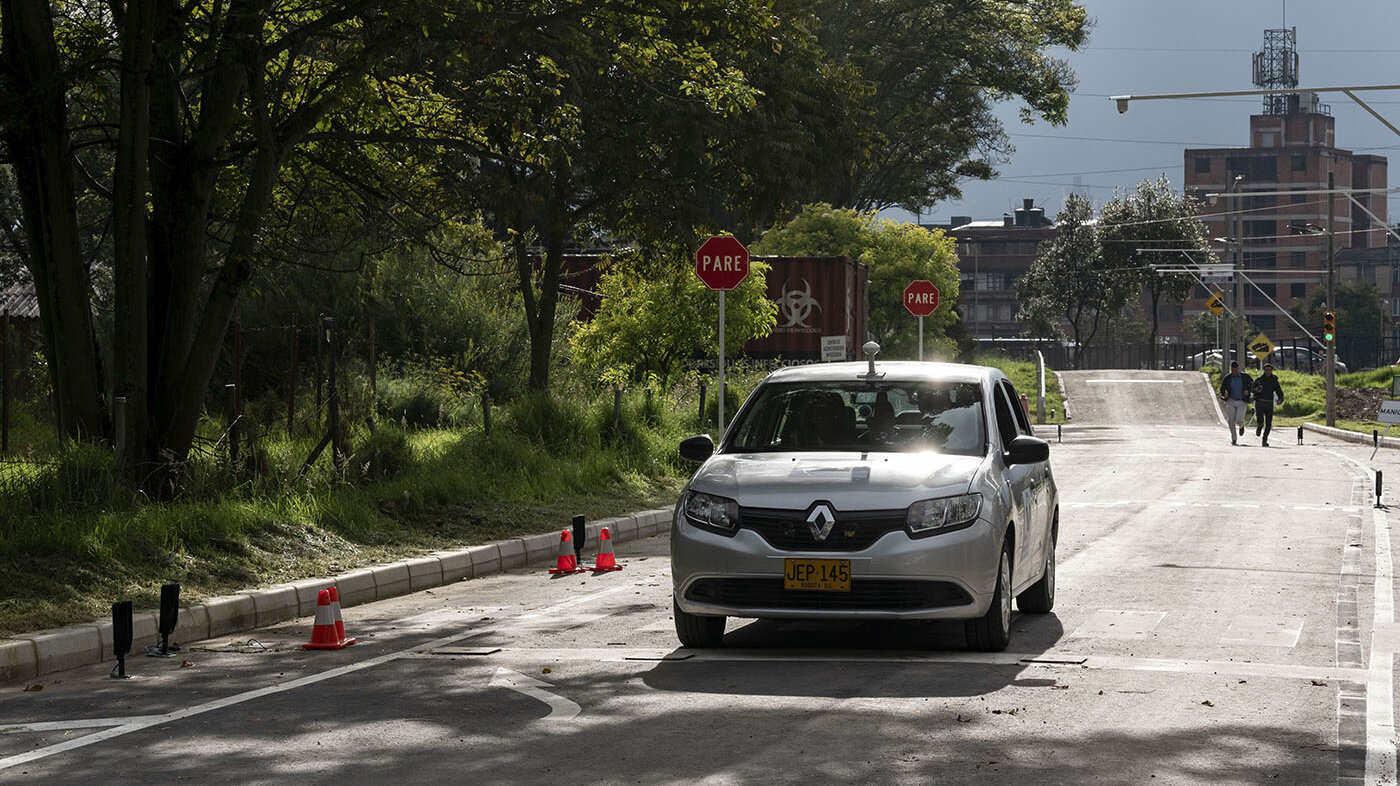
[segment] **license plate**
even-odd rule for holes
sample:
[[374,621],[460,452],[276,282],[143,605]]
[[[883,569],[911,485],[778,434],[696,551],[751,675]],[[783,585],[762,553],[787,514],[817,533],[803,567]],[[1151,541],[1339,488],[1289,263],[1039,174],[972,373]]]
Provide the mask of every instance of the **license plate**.
[[851,575],[849,559],[792,559],[785,559],[784,590],[849,592]]

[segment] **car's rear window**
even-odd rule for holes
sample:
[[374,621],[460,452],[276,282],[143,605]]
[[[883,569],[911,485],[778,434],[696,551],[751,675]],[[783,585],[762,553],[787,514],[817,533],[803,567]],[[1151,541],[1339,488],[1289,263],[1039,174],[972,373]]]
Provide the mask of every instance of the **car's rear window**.
[[740,412],[732,428],[728,450],[741,452],[802,450],[884,452],[932,451],[969,456],[984,455],[987,441],[981,387],[975,382],[852,382],[764,383]]

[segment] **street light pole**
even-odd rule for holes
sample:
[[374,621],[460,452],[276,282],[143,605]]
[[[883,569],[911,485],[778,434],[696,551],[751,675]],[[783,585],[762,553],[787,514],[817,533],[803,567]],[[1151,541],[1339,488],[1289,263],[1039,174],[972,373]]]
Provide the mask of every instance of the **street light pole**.
[[[1330,193],[1335,186],[1335,175],[1333,171],[1328,171],[1328,182],[1327,259],[1327,300],[1323,311],[1335,309],[1335,276],[1334,237],[1335,195]],[[1335,334],[1333,340],[1326,342],[1325,413],[1327,426],[1335,427]]]
[[[1241,199],[1232,200],[1232,212],[1235,225],[1233,249],[1234,306],[1236,313],[1243,317],[1245,310],[1242,269],[1243,239],[1243,208]],[[1241,320],[1240,328],[1235,337],[1235,357],[1242,369],[1247,367],[1244,352],[1246,322]],[[1244,179],[1244,175],[1237,175],[1231,185],[1232,194],[1237,191],[1239,183]]]

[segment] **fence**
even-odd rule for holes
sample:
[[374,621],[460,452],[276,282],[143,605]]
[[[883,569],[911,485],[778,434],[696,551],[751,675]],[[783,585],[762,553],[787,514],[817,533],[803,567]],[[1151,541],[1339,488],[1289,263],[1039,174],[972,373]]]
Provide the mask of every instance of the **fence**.
[[[281,429],[290,435],[313,435],[323,438],[308,462],[314,461],[328,446],[334,455],[344,455],[349,424],[369,422],[374,414],[377,357],[372,325],[365,336],[343,336],[329,318],[315,322],[260,328],[246,332],[235,321],[206,401],[207,420],[195,449],[223,452],[235,467],[254,450],[257,441]],[[33,320],[22,322],[0,314],[0,463],[43,462],[55,456],[60,446],[47,368],[38,340],[38,326]],[[113,396],[111,403],[114,423],[130,416],[122,396]]]

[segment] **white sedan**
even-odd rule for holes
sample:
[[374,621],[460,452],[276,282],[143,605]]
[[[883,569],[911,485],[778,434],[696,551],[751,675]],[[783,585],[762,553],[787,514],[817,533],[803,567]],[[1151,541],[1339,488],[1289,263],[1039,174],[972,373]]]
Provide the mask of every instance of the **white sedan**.
[[755,389],[716,448],[708,435],[687,438],[680,447],[683,458],[703,462],[682,493],[673,516],[671,547],[676,632],[685,647],[719,646],[728,617],[790,619],[963,619],[969,647],[1002,651],[1009,643],[1012,598],[1022,612],[1050,612],[1054,602],[1058,499],[1046,441],[1037,438],[1012,383],[998,369],[958,364],[873,361],[877,346],[867,345],[868,363],[836,363],[788,368],[774,372]]

